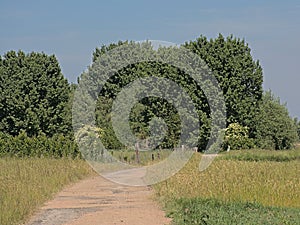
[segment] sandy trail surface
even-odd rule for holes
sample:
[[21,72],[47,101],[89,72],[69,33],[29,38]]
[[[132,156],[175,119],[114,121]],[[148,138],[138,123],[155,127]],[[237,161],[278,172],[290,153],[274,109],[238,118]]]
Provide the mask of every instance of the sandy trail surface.
[[118,184],[107,180],[99,176],[83,180],[65,189],[61,192],[52,200],[46,203],[35,216],[26,225],[103,225],[159,225],[170,224],[170,219],[165,217],[165,214],[153,199],[153,193],[150,187],[144,186],[135,187]]

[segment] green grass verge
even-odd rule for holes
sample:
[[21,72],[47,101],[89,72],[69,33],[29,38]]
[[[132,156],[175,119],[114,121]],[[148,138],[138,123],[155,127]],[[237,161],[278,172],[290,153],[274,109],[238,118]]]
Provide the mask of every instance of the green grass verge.
[[43,203],[54,196],[58,192],[66,185],[93,174],[95,174],[86,163],[82,160],[61,159],[39,158],[26,158],[22,159],[18,158],[6,158],[0,158],[0,225],[8,225],[19,224],[29,218],[34,212]]
[[232,224],[230,225],[237,224],[237,225],[244,224],[266,224],[273,225],[294,224],[292,225],[300,224],[300,210],[293,208],[264,207],[259,204],[235,202],[229,203],[214,199],[209,199],[193,198],[191,199],[183,198],[174,200],[167,208],[168,208],[167,212],[169,217],[173,218],[173,224],[178,225],[199,225]]

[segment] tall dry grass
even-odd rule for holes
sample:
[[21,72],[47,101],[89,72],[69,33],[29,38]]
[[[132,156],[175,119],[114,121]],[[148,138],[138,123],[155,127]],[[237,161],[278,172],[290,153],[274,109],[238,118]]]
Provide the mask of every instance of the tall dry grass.
[[18,224],[25,220],[44,202],[49,199],[66,185],[93,174],[94,173],[86,163],[82,160],[59,159],[41,158],[26,158],[22,159],[18,158],[0,158],[0,225],[7,225]]
[[199,172],[198,165],[202,155],[197,153],[181,171],[169,179],[154,186],[157,195],[161,200],[166,201],[182,197],[191,198],[197,197],[204,198],[213,198],[231,202],[237,201],[240,202],[254,202],[259,203],[265,206],[296,207],[300,207],[300,161],[296,160],[285,162],[263,161],[218,160],[216,160],[203,172]]

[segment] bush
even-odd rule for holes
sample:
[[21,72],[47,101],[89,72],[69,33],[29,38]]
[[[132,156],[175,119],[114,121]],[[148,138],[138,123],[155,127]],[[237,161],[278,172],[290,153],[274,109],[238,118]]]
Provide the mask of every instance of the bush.
[[76,158],[81,156],[77,145],[71,136],[65,136],[61,134],[54,135],[53,137],[47,137],[43,134],[36,136],[32,137],[28,137],[25,131],[21,131],[18,136],[13,136],[0,132],[0,156],[5,156],[28,157],[52,157],[56,158],[65,157]]
[[254,143],[253,139],[249,138],[249,129],[248,127],[244,127],[237,123],[231,123],[225,130],[225,135],[223,145],[223,149],[225,150],[229,148],[234,150],[241,149],[249,149],[254,147]]

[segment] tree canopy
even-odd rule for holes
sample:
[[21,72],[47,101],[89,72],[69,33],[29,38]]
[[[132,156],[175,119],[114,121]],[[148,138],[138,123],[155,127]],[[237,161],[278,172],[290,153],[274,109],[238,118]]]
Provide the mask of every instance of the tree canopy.
[[17,135],[22,131],[26,131],[28,136],[34,136],[42,133],[52,137],[56,133],[68,133],[71,129],[71,120],[70,107],[67,107],[70,95],[70,87],[66,79],[61,72],[58,61],[54,55],[49,56],[43,53],[36,53],[34,52],[27,54],[21,51],[10,51],[0,58],[0,131],[13,135]]
[[285,105],[280,102],[280,98],[274,96],[274,95],[270,90],[264,93],[261,103],[259,107],[259,112],[255,119],[254,128],[255,126],[256,145],[261,148],[282,150],[280,149],[288,149],[292,147],[294,143],[298,140],[297,127],[294,120],[289,116],[289,113]]
[[217,38],[208,40],[205,36],[201,36],[194,41],[186,42],[184,46],[190,49],[200,56],[214,73],[223,91],[226,104],[227,120],[227,124],[233,123],[237,123],[250,128],[250,136],[254,135],[252,127],[253,126],[254,119],[258,111],[260,100],[262,99],[263,89],[262,85],[263,81],[263,73],[259,61],[254,60],[251,54],[251,50],[245,40],[233,37],[232,35],[225,38],[220,34]]
[[[207,143],[207,132],[203,129],[208,129],[209,125],[208,115],[205,113],[209,111],[206,98],[201,90],[193,79],[176,67],[161,62],[153,61],[145,61],[129,65],[116,72],[105,84],[99,95],[96,111],[97,124],[104,130],[102,138],[109,148],[115,148],[121,146],[114,134],[111,122],[111,116],[110,111],[113,101],[121,90],[124,87],[138,78],[146,78],[154,75],[163,78],[167,78],[181,85],[196,103],[196,107],[203,126],[201,128],[202,134],[206,134],[201,136],[203,145]],[[160,147],[170,148],[174,147],[176,144],[180,135],[180,130],[181,122],[179,118],[178,113],[172,104],[162,98],[152,97],[146,97],[133,107],[130,116],[130,125],[136,136],[145,139],[150,135],[151,131],[149,127],[153,118],[158,117],[163,119],[167,128],[167,135]],[[93,55],[94,64],[97,60],[97,58],[115,48],[130,43],[128,42],[119,42],[118,44],[114,44],[107,46],[102,46],[101,49],[97,48]],[[157,86],[150,87],[153,89],[163,89],[166,87],[161,84],[157,83]],[[176,95],[172,89],[166,94],[172,97]],[[168,51],[168,49],[160,48],[159,51]],[[178,102],[182,101],[182,97],[179,95]],[[93,68],[90,68],[90,74],[93,74]],[[154,53],[154,49],[147,51]],[[208,110],[203,110],[202,108],[206,108]],[[150,43],[147,44],[152,48]]]
[[[263,72],[259,62],[253,59],[251,50],[245,40],[229,36],[225,38],[221,34],[216,38],[210,40],[202,36],[193,41],[186,42],[182,46],[199,56],[204,63],[202,69],[209,68],[208,76],[214,76],[218,82],[224,96],[227,116],[226,120],[227,134],[234,134],[243,130],[248,131],[242,135],[244,142],[238,143],[232,138],[226,143],[235,143],[239,148],[256,146],[262,148],[287,149],[292,147],[294,142],[298,140],[300,123],[296,120],[292,120],[285,105],[270,92],[263,93]],[[77,85],[70,85],[62,73],[58,62],[55,56],[34,52],[27,54],[21,51],[9,51],[0,58],[0,132],[15,136],[25,133],[28,137],[37,136],[41,134],[51,137],[57,134],[69,134],[72,130],[71,112],[73,97]],[[201,85],[191,78],[187,72],[173,65],[159,61],[145,60],[136,63],[130,64],[117,71],[103,84],[101,91],[94,96],[97,100],[95,111],[96,125],[100,127],[103,144],[108,148],[120,148],[124,147],[117,137],[113,128],[111,118],[111,110],[113,103],[124,88],[139,78],[148,78],[153,75],[171,80],[180,86],[190,97],[195,107],[200,123],[198,140],[192,143],[203,151],[209,140],[212,129],[212,117],[211,106]],[[176,107],[166,100],[168,96],[177,96],[177,102],[184,101],[179,94],[166,89],[162,82],[147,88],[167,91],[166,98],[151,96],[142,98],[132,107],[129,118],[130,128],[137,137],[147,140],[152,132],[167,132],[159,147],[171,148],[176,145],[181,134],[182,120]],[[92,65],[89,69],[89,74],[97,73],[97,60],[117,47],[134,44],[134,42],[120,41],[100,48],[96,48],[92,56]],[[171,49],[166,47],[160,47],[155,51],[148,42],[146,54],[150,54],[156,51],[162,55],[171,53]],[[164,120],[154,131],[151,122],[160,120]],[[127,52],[133,57],[138,57],[136,52]],[[79,84],[86,74],[84,72],[78,80]],[[171,58],[179,57],[172,54]],[[239,129],[228,129],[233,127]],[[91,80],[96,78],[92,76]],[[100,80],[95,82],[104,82]]]
[[[220,34],[218,38],[209,40],[205,37],[201,36],[196,40],[185,43],[183,46],[197,54],[209,67],[218,81],[222,89],[225,99],[227,115],[227,125],[234,123],[238,123],[249,128],[249,134],[251,138],[255,136],[253,124],[257,114],[263,91],[262,86],[263,78],[262,69],[258,61],[253,60],[250,49],[244,40],[238,39],[231,36],[225,38]],[[113,98],[120,89],[139,76],[147,76],[153,74],[171,79],[183,87],[191,96],[197,108],[201,124],[198,147],[203,150],[208,140],[211,127],[210,108],[207,99],[200,86],[197,85],[182,71],[169,65],[150,62],[144,62],[129,67],[117,72],[107,85],[109,91],[104,94],[106,97]],[[162,99],[149,99],[142,102],[143,104],[133,109],[132,115],[134,115],[141,120],[134,121],[134,130],[141,135],[147,136],[149,121],[155,111],[162,112],[169,107],[166,103],[162,103]],[[119,42],[116,44],[112,44],[108,46],[102,46],[101,49],[97,48],[93,54],[93,61],[96,62],[97,58],[109,51],[128,42]],[[181,122],[173,119],[177,117],[168,115],[167,124],[171,124],[172,130],[168,125],[169,131],[174,130],[173,141],[178,135],[178,129],[174,132],[176,125]],[[105,127],[110,127],[109,138],[113,132],[111,126],[108,125],[110,117],[105,115],[108,123]],[[98,108],[104,109],[102,105],[98,100]],[[98,118],[101,118],[100,114],[98,110]],[[104,123],[102,118],[102,122],[98,121],[99,124]],[[173,109],[173,115],[177,114]],[[167,145],[170,146],[174,144],[174,142]],[[109,108],[111,106],[107,105],[105,107]]]

